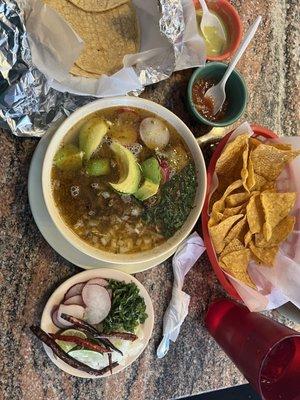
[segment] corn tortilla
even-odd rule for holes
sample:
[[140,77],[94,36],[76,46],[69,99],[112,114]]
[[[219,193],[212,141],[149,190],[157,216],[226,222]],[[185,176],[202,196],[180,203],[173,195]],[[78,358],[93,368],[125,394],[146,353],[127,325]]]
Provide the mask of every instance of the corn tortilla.
[[92,78],[97,79],[101,75],[90,72],[87,71],[82,69],[76,65],[76,63],[75,62],[70,71],[70,72],[72,75],[77,76]]
[[102,12],[107,11],[129,2],[129,0],[69,0],[70,2],[76,6],[84,11],[93,12]]
[[84,48],[76,62],[76,64],[80,69],[91,73],[100,75],[104,74],[111,75],[123,67],[123,58],[126,54],[137,53],[139,46],[139,31],[135,11],[131,3],[121,5],[105,12],[87,12],[82,10],[67,0],[44,0],[44,2],[58,12],[69,24],[72,28],[84,41]]

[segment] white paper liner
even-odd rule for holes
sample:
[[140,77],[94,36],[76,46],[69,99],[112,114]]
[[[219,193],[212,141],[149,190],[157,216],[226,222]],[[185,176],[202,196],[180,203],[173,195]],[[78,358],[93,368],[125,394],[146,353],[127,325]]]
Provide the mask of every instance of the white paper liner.
[[[277,186],[279,191],[295,191],[297,195],[296,203],[292,213],[296,218],[296,223],[293,231],[289,236],[286,241],[281,244],[273,267],[269,267],[257,264],[253,261],[249,262],[248,271],[252,279],[257,286],[258,290],[253,289],[224,272],[248,308],[252,311],[260,311],[274,309],[290,301],[300,309],[300,181],[299,177],[300,165],[300,157],[296,157],[284,170],[277,179]],[[235,139],[237,135],[248,133],[251,137],[254,133],[247,122],[239,126],[231,135],[227,143],[229,143]],[[271,140],[287,144],[291,144],[294,149],[300,149],[300,137],[281,137]],[[210,195],[214,192],[218,185],[218,179],[215,172],[212,179],[212,185]],[[263,141],[270,140],[263,137],[258,138]]]

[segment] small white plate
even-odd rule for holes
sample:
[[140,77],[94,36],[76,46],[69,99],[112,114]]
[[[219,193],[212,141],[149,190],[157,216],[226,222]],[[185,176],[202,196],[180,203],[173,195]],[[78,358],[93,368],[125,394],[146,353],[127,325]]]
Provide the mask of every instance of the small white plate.
[[[61,303],[65,294],[70,287],[77,283],[88,281],[90,279],[98,277],[106,279],[112,279],[124,281],[128,283],[132,282],[136,284],[140,291],[140,295],[144,298],[146,306],[146,311],[148,317],[142,327],[143,334],[142,341],[142,347],[134,355],[130,356],[130,353],[125,359],[125,365],[120,365],[113,369],[113,374],[118,373],[135,361],[139,357],[146,347],[151,337],[154,323],[154,312],[151,299],[148,293],[142,284],[135,278],[123,272],[110,269],[84,271],[70,278],[57,288],[50,297],[43,311],[41,322],[41,328],[48,333],[55,333],[59,330],[52,322],[51,314],[54,306]],[[93,376],[85,372],[75,369],[53,355],[52,350],[44,344],[45,351],[54,364],[64,371],[74,376],[85,378],[100,378],[110,376],[110,372],[98,377]]]
[[125,272],[131,274],[146,270],[160,264],[172,255],[176,249],[171,251],[154,261],[150,261],[142,264],[130,265],[120,265],[102,262],[79,251],[68,242],[58,230],[52,221],[45,204],[42,191],[42,185],[41,181],[42,167],[45,153],[51,138],[59,124],[46,133],[40,140],[33,155],[29,171],[28,188],[29,203],[34,219],[39,230],[45,239],[54,250],[67,260],[83,269],[104,268],[114,268]]

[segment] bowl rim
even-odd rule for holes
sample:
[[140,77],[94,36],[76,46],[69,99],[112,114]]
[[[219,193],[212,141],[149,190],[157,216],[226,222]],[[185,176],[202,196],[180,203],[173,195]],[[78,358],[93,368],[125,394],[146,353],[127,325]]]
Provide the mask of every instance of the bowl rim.
[[[43,195],[47,210],[56,227],[69,243],[83,253],[105,262],[115,264],[125,265],[140,264],[150,261],[154,262],[162,255],[171,251],[175,252],[177,247],[188,235],[192,230],[200,216],[204,202],[206,191],[206,168],[204,158],[201,150],[193,134],[184,122],[175,114],[163,106],[152,101],[137,97],[125,96],[120,96],[112,98],[96,100],[78,109],[67,118],[59,127],[51,139],[46,151],[42,167],[42,187]],[[162,244],[150,250],[138,253],[124,254],[116,254],[100,250],[88,244],[78,237],[64,222],[59,214],[52,195],[51,184],[51,169],[53,158],[63,139],[73,126],[85,117],[99,110],[117,106],[124,106],[141,108],[157,114],[172,125],[176,122],[175,128],[183,139],[187,145],[192,154],[196,169],[197,183],[198,183],[195,198],[195,207],[193,207],[185,223],[172,237]]]
[[200,113],[199,113],[194,104],[192,97],[192,88],[195,83],[200,72],[206,69],[212,68],[215,66],[219,66],[227,68],[228,64],[218,61],[213,61],[215,62],[210,62],[201,67],[198,67],[192,74],[188,83],[187,92],[187,96],[189,105],[192,115],[202,123],[215,127],[225,127],[230,125],[237,121],[241,117],[245,110],[249,99],[248,91],[246,82],[242,74],[236,69],[233,70],[232,74],[234,74],[236,78],[240,81],[242,87],[245,93],[245,99],[241,108],[238,113],[227,122],[217,121],[211,121],[207,119]]
[[[234,130],[232,130],[221,140],[214,151],[208,166],[207,171],[207,189],[204,203],[201,216],[201,226],[199,223],[199,228],[202,227],[203,237],[208,257],[212,267],[221,285],[232,298],[242,301],[241,297],[236,290],[223,271],[218,262],[210,237],[208,229],[208,223],[209,217],[208,212],[210,192],[211,185],[216,163],[226,144]],[[250,125],[254,133],[254,137],[257,136],[263,136],[267,138],[277,138],[278,136],[272,131],[259,125],[255,124]]]
[[[224,61],[229,59],[236,51],[241,42],[243,33],[243,24],[240,16],[236,8],[231,4],[229,0],[218,0],[217,3],[221,3],[223,8],[224,6],[228,12],[232,15],[235,22],[237,33],[235,37],[235,39],[227,50],[222,54],[214,56],[208,56],[207,54],[206,59],[209,61]],[[201,8],[199,2],[199,0],[194,0],[194,5],[196,10],[200,9]]]
[[[78,283],[85,282],[93,278],[115,279],[116,280],[125,281],[126,283],[133,282],[137,285],[141,296],[145,301],[148,317],[144,324],[143,329],[144,336],[142,340],[143,342],[143,347],[134,356],[129,357],[129,361],[124,365],[119,365],[113,372],[113,374],[117,374],[129,366],[138,359],[147,347],[152,335],[153,331],[155,316],[152,300],[147,290],[141,282],[140,282],[133,276],[121,271],[113,269],[92,269],[94,270],[83,271],[72,276],[60,284],[52,293],[48,299],[43,311],[40,323],[40,327],[47,332],[55,333],[55,331],[60,330],[54,324],[52,320],[52,310],[54,306],[62,301],[65,294],[70,287]],[[93,379],[104,378],[110,376],[110,371],[102,376],[93,376],[85,372],[76,369],[70,366],[61,360],[54,357],[52,352],[49,347],[43,344],[44,349],[49,358],[57,367],[71,375],[83,378]]]

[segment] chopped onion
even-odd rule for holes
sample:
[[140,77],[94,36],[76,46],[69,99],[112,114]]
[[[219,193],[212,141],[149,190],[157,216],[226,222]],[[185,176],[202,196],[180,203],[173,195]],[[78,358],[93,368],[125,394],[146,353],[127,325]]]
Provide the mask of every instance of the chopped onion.
[[143,119],[140,125],[140,136],[142,140],[149,149],[163,149],[169,142],[170,135],[168,128],[164,123],[164,122],[157,118],[152,117],[148,117]]

